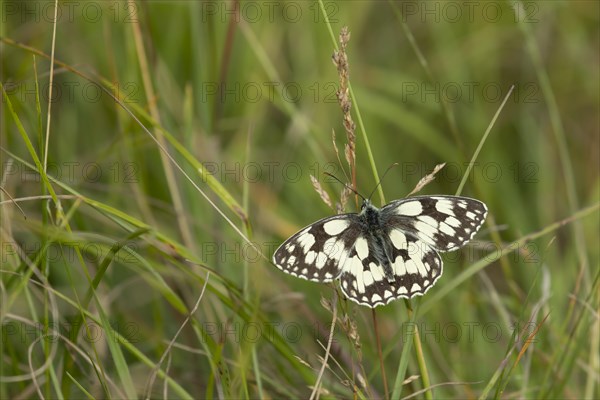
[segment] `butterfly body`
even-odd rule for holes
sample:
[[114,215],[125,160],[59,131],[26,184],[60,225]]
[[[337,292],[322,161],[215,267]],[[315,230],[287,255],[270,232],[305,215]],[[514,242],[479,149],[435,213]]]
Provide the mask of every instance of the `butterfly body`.
[[393,262],[392,258],[391,243],[385,229],[386,223],[384,216],[378,208],[372,205],[367,198],[363,203],[358,218],[361,223],[363,234],[367,239],[369,246],[369,252],[373,253],[375,258],[383,268],[384,274],[387,281],[391,283],[395,282],[395,278],[392,266]]
[[442,275],[442,262],[439,253],[458,249],[470,240],[484,222],[487,212],[485,204],[475,199],[453,196],[420,196],[393,201],[380,209],[372,205],[369,200],[365,200],[359,213],[342,214],[322,219],[306,227],[285,241],[274,253],[273,260],[276,266],[285,272],[307,280],[325,282],[340,279],[342,292],[351,300],[370,307],[386,304],[397,298],[424,294]]

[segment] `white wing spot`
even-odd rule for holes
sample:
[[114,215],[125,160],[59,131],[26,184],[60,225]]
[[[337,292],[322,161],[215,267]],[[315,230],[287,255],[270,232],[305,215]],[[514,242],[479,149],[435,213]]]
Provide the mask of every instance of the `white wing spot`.
[[450,201],[446,200],[438,200],[435,205],[436,210],[442,213],[449,215],[454,215],[453,209],[453,205]]
[[437,228],[438,224],[438,221],[434,218],[430,216],[419,216],[418,219],[420,221],[427,224],[433,226],[431,227]]
[[323,268],[323,267],[328,259],[327,254],[326,256],[323,252],[319,252],[317,255],[316,260],[316,267],[320,269]]
[[395,248],[399,250],[402,249],[407,249],[407,242],[406,237],[400,230],[396,229],[395,229],[391,231],[390,236],[391,241]]
[[[431,266],[429,262],[425,261],[423,263],[427,271],[427,273],[429,273],[431,269]],[[434,263],[435,265],[435,262]]]
[[314,261],[316,256],[316,252],[312,251],[309,251],[306,255],[305,259],[305,263],[308,264],[313,264]]
[[286,246],[286,250],[290,253],[292,253],[295,249],[295,245],[291,243],[288,243]]
[[348,264],[349,251],[348,250],[342,247],[340,256],[337,260],[337,263],[340,268],[340,270],[344,270],[345,269],[347,264]]
[[309,269],[306,268],[302,269],[301,273],[302,275],[306,275],[308,274],[308,270]]
[[290,255],[288,262],[286,262],[290,265],[291,265],[295,264],[296,260],[296,257],[292,255],[291,257]]
[[351,259],[351,269],[350,273],[355,277],[355,281],[353,281],[353,287],[356,283],[356,287],[359,293],[365,293],[365,286],[362,278],[363,274],[363,266],[361,260],[356,256]]
[[446,218],[444,222],[449,225],[453,227],[458,227],[462,224],[461,223],[458,219],[453,216],[450,216]]
[[341,249],[342,248],[341,244],[338,248],[337,241],[337,240],[336,236],[331,238],[327,239],[323,245],[323,253],[325,253],[328,257],[335,258],[338,253]]
[[407,274],[407,271],[405,263],[402,257],[403,256],[397,256],[395,261],[394,264],[395,274],[398,276],[403,276]]
[[372,299],[372,303],[373,302],[381,301],[382,299],[380,295],[376,293],[377,294],[373,294],[371,301]]
[[422,213],[423,209],[420,201],[408,201],[401,204],[396,211],[396,214],[406,216],[416,216]]
[[405,264],[407,273],[410,274],[417,274],[418,272],[417,266],[416,265],[413,259],[408,259]]
[[301,247],[303,248],[304,252],[308,252],[315,242],[315,238],[312,234],[308,233],[305,233],[298,238],[298,242]]
[[471,219],[475,219],[477,218],[476,214],[470,211],[467,211],[466,214],[467,217]]
[[329,235],[334,236],[339,234],[345,230],[349,225],[349,221],[342,219],[335,219],[325,223],[323,226],[324,231]]
[[440,224],[440,231],[450,236],[456,235],[455,234],[455,230],[451,227],[448,225],[444,223]]
[[364,285],[367,286],[369,286],[373,284],[374,280],[372,275],[370,271],[364,271],[363,276]]
[[418,283],[414,283],[411,288],[411,292],[416,292],[421,290],[421,288],[419,284]]
[[369,264],[369,268],[374,281],[382,281],[384,278],[381,268],[377,265],[372,262]]
[[421,276],[426,276],[428,275],[427,270],[428,269],[421,259],[417,259],[416,261],[415,259],[415,263]]
[[328,279],[332,279],[333,277],[333,275],[331,273],[327,272],[325,274],[325,278]]
[[392,296],[392,292],[388,291],[390,290],[385,290],[384,293],[384,298],[388,298]]
[[427,276],[427,270],[425,266],[422,261],[422,259],[424,252],[422,248],[416,243],[410,243],[408,251],[410,259],[407,263],[407,269],[409,273],[417,273],[422,276]]
[[368,257],[369,253],[368,243],[364,237],[359,237],[356,241],[355,248],[359,259],[365,259]]
[[429,243],[431,242],[431,240],[437,232],[438,231],[436,226],[432,226],[429,224],[422,221],[417,221],[414,226],[420,239]]
[[402,294],[407,294],[408,292],[405,286],[400,286],[397,291],[397,293]]

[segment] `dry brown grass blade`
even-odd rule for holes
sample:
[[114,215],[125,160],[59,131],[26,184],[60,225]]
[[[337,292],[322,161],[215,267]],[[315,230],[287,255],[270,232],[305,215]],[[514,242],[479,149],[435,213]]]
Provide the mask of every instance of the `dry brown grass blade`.
[[333,314],[330,329],[327,345],[324,358],[316,381],[311,394],[310,400],[312,400],[319,397],[322,392],[321,384],[323,375],[330,355],[333,339],[335,327],[337,319],[337,302],[338,300],[337,293],[334,289],[333,293],[333,297],[331,303],[332,309],[333,307],[332,314]]
[[310,177],[312,185],[315,190],[319,195],[326,205],[333,209],[333,206],[330,198],[328,194],[322,187],[319,181],[311,174]]
[[333,128],[332,130],[332,141],[337,160],[340,167],[347,181],[349,181],[350,180],[343,165],[339,154],[339,150],[337,145],[336,138],[335,130]]
[[435,179],[435,175],[445,166],[445,163],[440,164],[436,165],[432,172],[420,179],[420,180],[415,187],[407,196],[407,197],[422,190],[426,185],[430,183]]
[[[27,217],[24,211],[10,194],[10,193],[0,186],[0,190],[4,193],[6,194],[6,195],[9,199],[20,211],[25,219],[27,219]],[[1,201],[0,204],[2,203]]]
[[513,369],[517,365],[522,357],[526,351],[541,327],[549,316],[549,312],[536,327],[534,331],[528,336],[523,347],[520,351],[513,365]]
[[356,177],[355,164],[356,158],[355,154],[356,148],[356,138],[355,131],[356,125],[353,120],[351,114],[351,101],[349,87],[349,69],[348,58],[346,52],[346,48],[350,38],[350,33],[347,27],[342,27],[339,38],[340,47],[338,51],[335,51],[332,57],[333,62],[336,67],[338,72],[340,85],[336,93],[337,98],[341,108],[343,116],[343,123],[347,136],[347,143],[345,147],[345,158],[349,165],[351,171],[353,188],[356,189]]
[[345,212],[346,205],[352,191],[348,187],[344,187],[342,190],[340,198],[340,202],[336,204],[337,213],[340,214]]

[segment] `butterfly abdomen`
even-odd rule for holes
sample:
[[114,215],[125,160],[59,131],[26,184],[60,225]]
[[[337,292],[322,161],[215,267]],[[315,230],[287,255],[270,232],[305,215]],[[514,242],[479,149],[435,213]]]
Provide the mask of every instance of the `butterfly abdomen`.
[[[384,275],[387,281],[391,283],[395,282],[395,275],[393,271],[392,245],[389,240],[388,232],[386,231],[380,210],[366,202],[361,213],[358,215],[362,223],[363,236],[366,238],[369,245],[369,251],[373,257],[383,268]],[[364,264],[368,260],[364,260],[363,264],[364,270],[369,270],[370,266]]]

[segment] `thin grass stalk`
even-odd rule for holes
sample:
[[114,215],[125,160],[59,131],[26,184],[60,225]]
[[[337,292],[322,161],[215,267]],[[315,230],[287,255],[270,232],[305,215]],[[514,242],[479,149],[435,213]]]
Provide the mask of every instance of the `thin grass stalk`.
[[[576,178],[574,173],[566,139],[566,135],[556,99],[548,74],[545,68],[541,53],[527,20],[524,18],[518,18],[518,24],[522,31],[525,41],[527,51],[530,57],[543,95],[545,100],[544,103],[547,107],[553,134],[556,142],[561,166],[564,177],[564,182],[566,189],[566,194],[569,210],[572,215],[578,210],[579,202],[575,186]],[[573,224],[572,228],[575,239],[575,245],[581,265],[581,269],[585,270],[589,267],[587,254],[585,248],[585,239],[582,227],[578,221]],[[521,9],[520,15],[523,15],[523,4],[519,1],[513,2],[513,7]]]
[[[162,165],[164,171],[169,192],[173,201],[173,205],[183,242],[188,247],[193,248],[194,244],[193,237],[187,218],[185,216],[185,208],[181,196],[174,171],[165,153],[161,150],[160,154]],[[162,125],[160,115],[156,103],[156,97],[151,77],[150,67],[149,67],[140,26],[139,18],[132,19],[132,31],[138,56],[142,78],[148,102],[148,106],[151,116],[158,125]],[[154,129],[154,135],[162,148],[166,148],[166,142],[164,137],[160,130]],[[128,4],[132,9],[136,9],[136,5],[134,0],[128,0]]]
[[[261,370],[255,343],[251,343],[251,360],[253,367],[253,371],[256,382],[259,398],[265,398],[263,387]],[[249,283],[249,266],[248,259],[244,256],[243,293],[244,300],[248,303],[250,303]],[[246,216],[249,216],[249,205],[250,187],[248,179],[244,179],[243,183],[242,206]],[[250,162],[251,146],[252,128],[249,128],[247,137],[246,150],[246,163]],[[242,228],[250,241],[253,237],[253,233],[248,222],[243,224]],[[244,389],[246,394],[248,394],[247,382],[244,382]],[[249,217],[245,219],[249,222]]]
[[[354,105],[359,128],[360,128],[365,145],[368,158],[373,177],[375,182],[379,182],[379,177],[367,133],[364,125],[359,107],[350,82],[348,82],[348,88],[352,102]],[[319,4],[323,18],[330,34],[334,48],[337,52],[339,50],[337,42],[327,13],[324,5],[323,0],[319,0]],[[385,199],[383,189],[379,186],[378,193],[382,204],[385,203]]]
[[384,362],[383,357],[379,330],[378,327],[376,310],[374,307],[372,310],[372,317],[376,342],[377,349],[380,366],[382,373],[382,378],[383,382],[385,399],[389,400],[390,398]]
[[[407,24],[404,16],[398,8],[398,3],[388,0],[389,3],[393,10],[396,17],[400,23],[403,31],[407,39],[427,77],[430,83],[432,84],[438,81],[434,76],[432,71],[426,59],[418,46],[415,38]],[[450,131],[461,152],[464,152],[464,145],[461,138],[455,118],[449,103],[445,96],[440,96],[441,104],[443,112],[447,120]]]
[[[45,169],[47,166],[47,142],[44,146],[44,138],[49,139],[49,130],[44,137],[41,109],[40,93],[39,78],[37,68],[36,58],[33,54],[33,63],[35,86],[35,98],[38,127],[38,143],[39,149],[45,164]],[[46,228],[50,222],[50,217],[47,206],[50,202],[42,201],[41,206],[42,226]],[[44,256],[40,260],[40,270],[47,278],[49,275],[49,254],[44,251]],[[49,327],[49,311],[48,298],[44,295],[44,326]],[[47,233],[45,229],[41,236],[41,247],[46,248],[50,245],[47,242]],[[47,196],[48,192],[43,182],[40,182],[40,193]],[[53,79],[54,57],[51,56],[50,81],[51,83]],[[46,378],[46,397],[51,396],[49,387],[50,379]],[[50,124],[50,107],[52,103],[50,95],[49,97],[48,111],[47,118],[47,123]],[[48,360],[50,348],[46,346],[46,342],[42,342],[44,347],[45,356]],[[49,92],[51,92],[53,86],[50,82]],[[52,55],[54,52],[54,37],[53,42]],[[56,25],[56,18],[53,23]],[[53,370],[50,367],[49,371]]]

